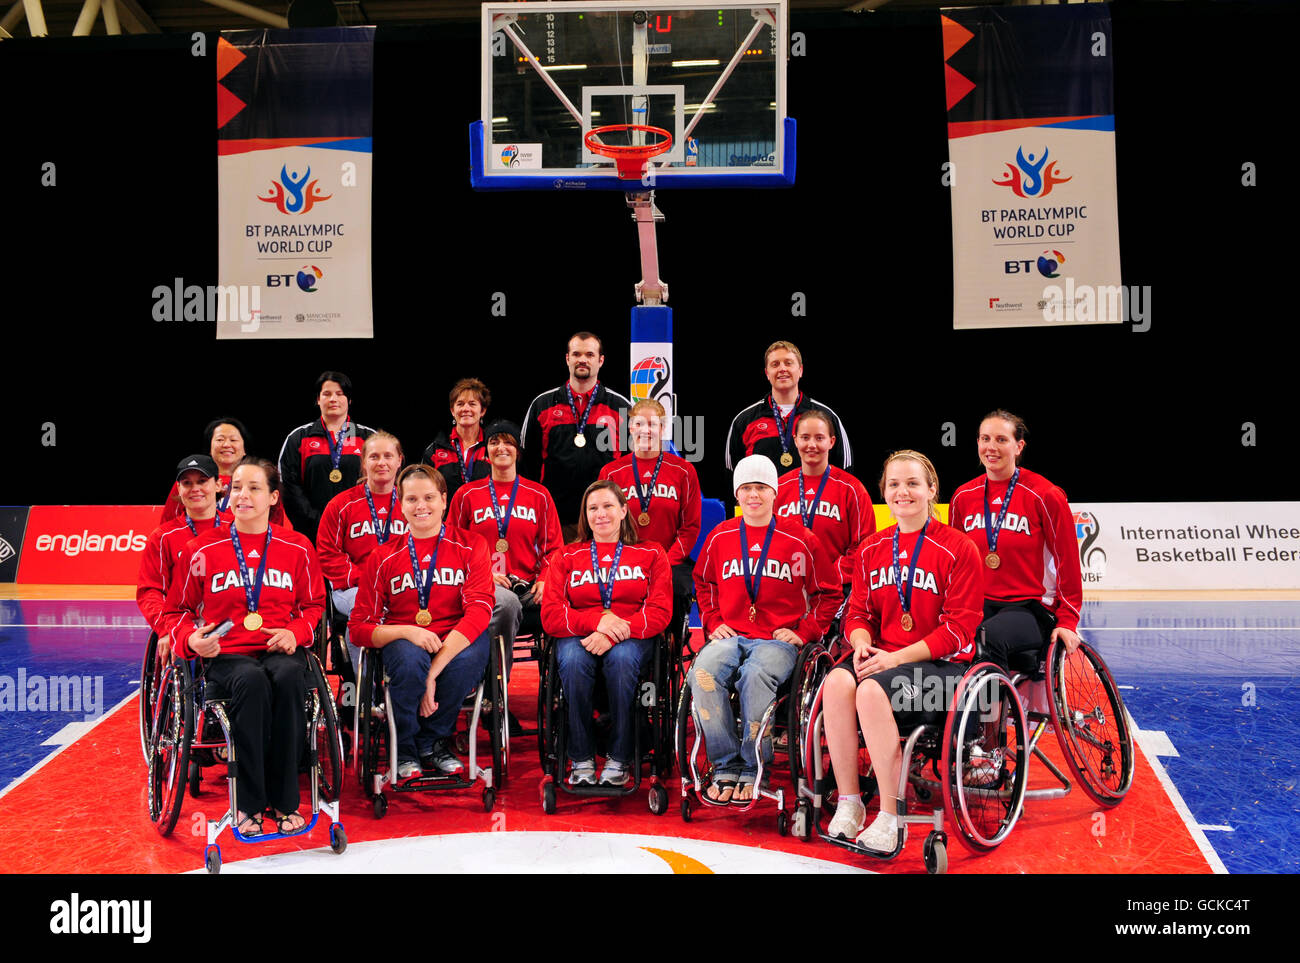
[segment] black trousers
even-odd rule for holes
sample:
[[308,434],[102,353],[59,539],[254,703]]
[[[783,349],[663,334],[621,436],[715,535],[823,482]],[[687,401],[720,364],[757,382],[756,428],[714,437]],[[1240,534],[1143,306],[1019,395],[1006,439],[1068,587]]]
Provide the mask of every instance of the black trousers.
[[1045,647],[1056,624],[1055,617],[1036,600],[1006,602],[984,600],[984,619],[980,627],[984,634],[985,655],[1004,669],[1008,669],[1011,657],[1016,653],[1030,650],[1037,651]]
[[299,763],[306,741],[305,703],[308,687],[307,656],[301,647],[292,654],[274,653],[257,658],[238,654],[221,654],[206,663],[207,698],[228,700],[237,766],[237,808],[252,815],[271,808],[287,814],[299,809]]

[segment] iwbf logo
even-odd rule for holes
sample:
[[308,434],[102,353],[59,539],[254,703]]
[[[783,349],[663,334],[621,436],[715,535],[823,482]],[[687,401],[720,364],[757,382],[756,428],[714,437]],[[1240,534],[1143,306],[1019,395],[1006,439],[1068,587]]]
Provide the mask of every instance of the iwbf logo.
[[122,934],[131,935],[134,943],[148,943],[151,938],[151,900],[81,900],[78,893],[73,892],[68,900],[58,900],[51,904],[50,932],[57,935],[118,935]]
[[317,187],[318,180],[309,180],[311,176],[310,166],[300,177],[296,171],[288,172],[287,166],[282,166],[279,179],[271,181],[271,192],[266,196],[256,195],[260,201],[274,204],[280,213],[288,215],[305,214],[316,204],[330,199],[332,195],[321,194]]
[[1081,567],[1085,581],[1099,581],[1106,572],[1106,552],[1099,546],[1095,545],[1100,535],[1100,522],[1094,514],[1086,512],[1072,512],[1075,526]]
[[631,399],[634,403],[644,400],[659,400],[671,381],[671,368],[667,358],[662,356],[651,356],[643,359],[633,366],[630,377],[630,389]]

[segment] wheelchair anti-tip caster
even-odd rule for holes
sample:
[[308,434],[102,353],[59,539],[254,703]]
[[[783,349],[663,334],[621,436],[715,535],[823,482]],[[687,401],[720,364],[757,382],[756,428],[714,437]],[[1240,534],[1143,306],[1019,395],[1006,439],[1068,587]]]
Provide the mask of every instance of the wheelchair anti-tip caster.
[[662,815],[666,812],[668,804],[668,796],[667,791],[663,785],[656,785],[651,787],[648,798],[649,811],[653,814],[658,815]]
[[923,845],[923,858],[928,873],[932,875],[939,875],[946,874],[948,863],[946,849],[946,834],[932,830],[927,836]]
[[221,867],[222,861],[219,847],[215,845],[209,845],[205,851],[205,866],[208,873],[212,875],[219,874]]
[[387,800],[383,792],[375,795],[373,802],[373,811],[376,819],[383,819],[387,810]]
[[330,843],[332,851],[336,854],[341,854],[346,850],[348,843],[346,832],[341,823],[332,823],[330,827]]

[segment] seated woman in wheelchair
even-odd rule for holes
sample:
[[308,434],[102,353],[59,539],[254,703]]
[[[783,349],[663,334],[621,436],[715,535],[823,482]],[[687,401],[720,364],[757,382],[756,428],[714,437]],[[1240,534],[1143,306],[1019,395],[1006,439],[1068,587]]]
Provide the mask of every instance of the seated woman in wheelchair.
[[561,549],[563,542],[557,508],[548,490],[539,483],[521,477],[516,470],[520,452],[520,429],[510,421],[496,420],[486,430],[487,456],[491,469],[488,477],[463,483],[452,497],[447,516],[461,530],[478,534],[491,548],[491,572],[495,597],[494,611],[489,630],[490,639],[504,636],[507,674],[512,664],[514,642],[523,620],[525,608],[539,607],[543,596],[545,572],[553,553]]
[[578,540],[554,554],[547,577],[542,605],[543,630],[555,639],[557,668],[567,703],[568,753],[572,766],[569,783],[576,786],[596,784],[592,699],[597,665],[602,669],[608,690],[612,727],[611,740],[599,784],[616,787],[628,784],[634,764],[637,682],[653,652],[654,639],[665,630],[671,615],[671,572],[665,552],[657,543],[639,543],[622,488],[609,480],[591,483],[583,495]]
[[[823,691],[826,732],[839,799],[828,835],[852,839],[865,848],[881,852],[894,851],[900,830],[895,793],[901,764],[900,731],[943,716],[945,709],[935,712],[922,701],[924,693],[949,692],[968,667],[974,651],[973,639],[982,601],[982,566],[971,540],[934,517],[939,481],[930,460],[916,451],[903,450],[887,458],[880,482],[881,492],[897,523],[866,541],[858,558],[844,631],[853,648],[852,663],[841,662],[827,678]],[[865,813],[858,780],[859,724],[870,755],[880,793],[880,814],[864,831]]]
[[[758,761],[755,737],[761,720],[781,684],[793,673],[801,645],[821,639],[843,598],[837,568],[817,536],[793,519],[779,519],[773,514],[778,482],[775,466],[765,455],[743,457],[734,470],[733,488],[743,513],[716,526],[706,539],[694,572],[697,600],[707,641],[688,673],[691,695],[713,772],[713,783],[705,790],[709,802],[747,805],[753,800]],[[744,738],[739,742],[729,692],[734,684],[739,692]]]
[[[400,441],[387,431],[376,431],[366,439],[361,452],[362,480],[331,499],[324,508],[317,528],[316,545],[322,570],[329,583],[335,611],[344,618],[349,617],[354,606],[365,560],[372,552],[397,539],[406,531],[396,492],[396,480],[404,459]],[[357,662],[357,646],[349,639],[347,644],[349,656],[354,666]]]
[[[303,535],[270,523],[269,517],[280,496],[280,478],[273,463],[247,456],[233,471],[230,493],[233,527],[204,531],[188,544],[169,593],[167,617],[173,651],[180,658],[202,657],[207,699],[228,699],[237,763],[237,830],[246,837],[262,834],[263,812],[272,811],[279,833],[294,833],[306,825],[299,811],[299,764],[307,736],[304,714],[309,679],[306,655],[301,647],[309,646],[324,609],[324,584],[314,548]],[[221,639],[208,636],[226,619],[234,625]]]
[[397,483],[398,496],[407,527],[406,534],[373,551],[366,560],[348,629],[354,644],[380,650],[396,719],[398,780],[420,779],[426,769],[442,775],[456,775],[466,768],[453,751],[451,741],[461,704],[483,677],[489,658],[488,625],[494,608],[488,547],[478,535],[458,529],[445,517],[446,483],[441,471],[421,463],[402,470]]
[[1013,654],[1024,651],[1039,652],[1058,639],[1073,653],[1081,641],[1077,631],[1082,605],[1082,579],[1074,517],[1063,490],[1042,476],[1020,466],[1027,430],[1022,419],[1000,408],[986,415],[979,426],[978,451],[986,472],[958,489],[951,498],[950,517],[955,528],[967,533],[983,560],[984,590],[984,639],[988,656],[1006,669]]
[[702,498],[697,474],[692,464],[676,454],[662,450],[662,439],[666,426],[666,411],[661,403],[653,399],[642,399],[629,410],[628,433],[632,451],[602,467],[598,478],[612,480],[623,490],[631,508],[639,539],[643,542],[655,542],[665,549],[672,572],[673,590],[673,614],[670,626],[674,632],[681,632],[689,611],[693,590],[691,553],[699,536],[701,526]]

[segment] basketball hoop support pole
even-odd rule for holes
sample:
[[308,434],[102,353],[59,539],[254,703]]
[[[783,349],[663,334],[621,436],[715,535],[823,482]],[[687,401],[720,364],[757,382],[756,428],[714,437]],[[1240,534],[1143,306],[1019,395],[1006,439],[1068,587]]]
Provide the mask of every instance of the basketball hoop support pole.
[[656,222],[663,217],[654,207],[654,191],[639,192],[629,192],[625,194],[628,206],[632,208],[637,228],[641,265],[642,278],[634,287],[636,300],[647,306],[654,306],[666,303],[668,296],[667,284],[659,278],[659,266],[657,253]]

